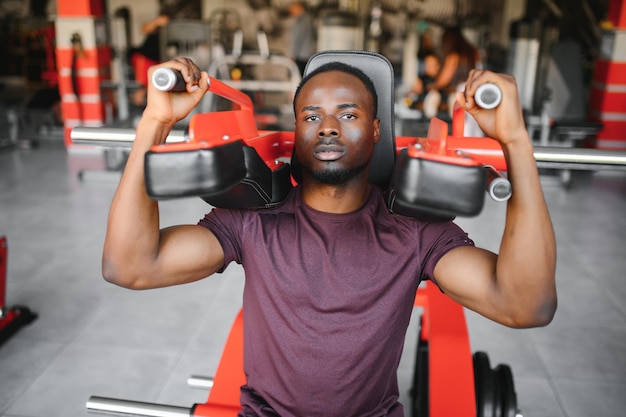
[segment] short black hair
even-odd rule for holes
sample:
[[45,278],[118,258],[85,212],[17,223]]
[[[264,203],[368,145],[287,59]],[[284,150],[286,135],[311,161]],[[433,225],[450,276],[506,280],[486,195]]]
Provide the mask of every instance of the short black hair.
[[373,118],[377,118],[378,100],[377,92],[373,82],[363,71],[357,68],[341,62],[334,61],[322,65],[305,75],[299,84],[294,94],[293,105],[294,115],[296,112],[295,104],[302,88],[312,77],[321,73],[332,71],[340,71],[354,76],[360,79],[372,97],[373,107]]

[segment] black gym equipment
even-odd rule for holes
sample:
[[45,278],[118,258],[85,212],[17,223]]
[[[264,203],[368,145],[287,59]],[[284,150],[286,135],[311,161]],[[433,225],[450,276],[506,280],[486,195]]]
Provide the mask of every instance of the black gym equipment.
[[[474,372],[474,381],[476,405],[476,417],[521,417],[521,413],[517,406],[517,397],[511,367],[506,364],[499,364],[492,369],[487,352],[477,351],[472,356]],[[429,346],[428,341],[422,337],[423,317],[420,317],[420,329],[415,357],[413,383],[411,390],[411,417],[426,417],[430,416],[429,407],[429,389],[428,385],[429,379]]]
[[0,347],[22,327],[29,324],[34,321],[38,316],[27,307],[23,306],[15,306],[11,308],[6,308],[5,305],[7,267],[8,243],[6,236],[0,236]]

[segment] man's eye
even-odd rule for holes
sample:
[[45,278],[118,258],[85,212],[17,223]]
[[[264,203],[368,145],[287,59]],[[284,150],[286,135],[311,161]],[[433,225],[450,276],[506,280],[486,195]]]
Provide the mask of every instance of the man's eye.
[[319,120],[319,116],[315,115],[310,115],[305,118],[305,121],[317,121]]
[[348,114],[344,114],[342,117],[342,118],[350,120],[356,119],[356,115],[349,113]]

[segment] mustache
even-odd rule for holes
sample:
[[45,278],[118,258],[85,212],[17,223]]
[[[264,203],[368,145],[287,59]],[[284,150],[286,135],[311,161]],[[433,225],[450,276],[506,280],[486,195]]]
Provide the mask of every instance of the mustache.
[[329,136],[330,137],[325,136],[320,138],[316,144],[316,146],[324,145],[328,145],[343,146],[341,142],[337,137]]

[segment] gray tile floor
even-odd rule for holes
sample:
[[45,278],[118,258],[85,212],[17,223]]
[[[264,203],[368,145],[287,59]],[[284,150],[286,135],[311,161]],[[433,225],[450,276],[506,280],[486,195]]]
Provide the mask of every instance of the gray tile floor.
[[[186,387],[186,378],[191,375],[213,375],[230,323],[241,305],[242,270],[232,265],[225,274],[186,286],[141,292],[120,289],[104,282],[100,274],[100,257],[108,207],[116,185],[116,175],[101,175],[102,159],[89,152],[66,152],[62,144],[52,141],[32,150],[10,149],[0,150],[0,235],[7,236],[9,244],[7,305],[27,305],[40,316],[0,348],[0,417],[62,417],[87,415],[84,404],[92,394],[189,407],[206,399],[206,392]],[[558,269],[559,309],[553,323],[544,329],[514,330],[499,326],[467,311],[467,320],[473,350],[485,350],[493,365],[506,362],[513,368],[519,404],[525,417],[622,417],[626,415],[626,174],[613,172],[575,175],[572,189],[565,189],[554,174],[542,176],[546,197],[552,213],[558,241]],[[487,200],[484,212],[477,218],[458,220],[482,246],[497,250],[505,205]],[[162,203],[162,225],[184,222],[195,223],[209,207],[200,200],[193,198]],[[400,372],[403,400],[408,401],[417,328],[416,319],[410,327]],[[77,173],[85,168],[94,169],[80,181]]]

